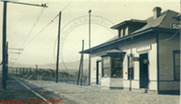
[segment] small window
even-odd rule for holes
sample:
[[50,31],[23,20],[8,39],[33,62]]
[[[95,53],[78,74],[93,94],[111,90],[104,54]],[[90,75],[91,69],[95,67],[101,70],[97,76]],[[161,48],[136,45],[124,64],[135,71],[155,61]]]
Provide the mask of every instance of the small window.
[[102,60],[102,77],[109,77],[110,75],[110,57],[103,57]]
[[122,57],[112,57],[111,60],[112,60],[112,64],[111,75],[112,78],[123,78],[123,64]]
[[121,29],[123,30],[123,32],[122,36],[125,36],[125,28]]
[[126,27],[125,30],[125,36],[128,35],[128,27]]
[[121,37],[123,37],[123,33],[124,29],[121,29]]
[[173,51],[173,58],[174,72],[174,79],[176,80],[180,80],[180,52],[178,49],[177,51]]

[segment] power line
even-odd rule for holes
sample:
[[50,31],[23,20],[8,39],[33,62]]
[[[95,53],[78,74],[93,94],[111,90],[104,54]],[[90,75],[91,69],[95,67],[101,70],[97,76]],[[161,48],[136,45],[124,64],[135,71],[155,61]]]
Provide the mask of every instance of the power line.
[[48,24],[35,35],[29,42],[28,41],[25,47],[38,36],[41,35],[42,32],[53,22],[54,22],[54,21],[59,15],[58,13]]
[[[39,33],[40,35],[42,31],[43,32],[53,21],[54,23],[54,20],[60,15],[58,14],[45,26],[38,34],[37,32],[37,36],[36,34],[27,44],[31,42],[33,40],[38,36]],[[62,10],[63,12],[71,3],[71,2],[67,4]]]
[[70,1],[61,11],[64,11],[71,3]]
[[[38,36],[41,35],[42,32],[53,22],[54,22],[54,21],[59,15],[58,13],[48,24],[35,35],[29,42],[28,41],[26,45],[25,44],[23,49],[25,50],[26,46],[32,41]],[[20,54],[16,57],[18,61],[18,58],[19,60]],[[13,65],[12,64],[12,66],[13,66]]]
[[[39,15],[38,16],[33,25],[31,29],[23,42],[20,46],[21,47],[23,47],[23,46],[26,42],[28,38],[32,32],[36,25],[40,19],[42,15],[43,14],[45,9],[43,8],[42,8]],[[21,54],[17,54],[19,55],[15,58],[18,59],[20,55]],[[25,50],[23,48],[21,49]],[[12,67],[14,64],[13,62],[13,64]],[[20,49],[22,48],[18,48]]]
[[174,34],[170,37],[166,39],[164,39],[164,41],[168,41],[174,38],[180,30],[178,29],[175,34]]
[[[40,35],[41,35],[42,32],[53,22],[54,22],[54,20],[60,15],[58,14],[49,22],[48,23],[43,29],[42,29],[29,41],[24,45],[24,50],[28,44],[31,43],[34,39]],[[61,10],[63,11],[72,3],[70,2]],[[20,53],[18,57],[15,57],[18,59],[20,57]],[[29,33],[33,32],[32,31],[31,29]],[[26,40],[27,40],[29,36],[27,36]],[[24,41],[23,45],[25,43]],[[12,67],[14,65],[13,63]],[[38,21],[38,20],[37,19],[37,21]]]
[[24,41],[21,45],[20,47],[24,47],[23,46],[26,42],[32,32],[36,26],[36,25],[40,19],[42,15],[44,12],[45,8],[42,8],[40,13],[34,23],[32,27],[29,32]]
[[[41,31],[39,31],[28,43],[27,41],[26,47],[30,42],[31,44],[31,40],[32,41],[45,30],[53,21],[54,23],[54,20],[60,15],[58,14],[44,27]],[[71,3],[71,2],[67,4],[62,10],[63,12]]]

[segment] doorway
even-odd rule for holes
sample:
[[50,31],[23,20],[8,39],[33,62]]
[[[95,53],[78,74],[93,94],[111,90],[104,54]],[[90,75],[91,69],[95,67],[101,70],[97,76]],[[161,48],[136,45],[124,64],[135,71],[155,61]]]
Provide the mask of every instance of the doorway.
[[149,82],[149,78],[148,65],[149,64],[148,57],[148,53],[143,53],[145,54],[140,54],[140,88],[148,88]]
[[100,84],[99,83],[100,76],[99,76],[101,69],[101,60],[98,60],[96,63],[96,84]]

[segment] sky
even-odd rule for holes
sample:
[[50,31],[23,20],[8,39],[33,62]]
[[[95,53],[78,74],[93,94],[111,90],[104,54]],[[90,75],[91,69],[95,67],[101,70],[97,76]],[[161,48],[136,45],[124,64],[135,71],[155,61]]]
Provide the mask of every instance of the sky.
[[[179,0],[147,0],[147,3],[143,0],[105,0],[107,1],[99,0],[99,3],[95,0],[33,0],[16,0],[19,2],[38,4],[47,3],[48,8],[37,7],[17,4],[12,3],[8,3],[7,14],[7,40],[9,44],[9,48],[22,48],[23,51],[9,49],[9,61],[14,64],[18,63],[23,64],[42,64],[55,63],[56,61],[57,44],[59,12],[61,11],[61,18],[60,57],[60,62],[73,62],[81,59],[79,53],[82,49],[82,40],[84,40],[84,49],[88,49],[89,43],[88,44],[89,36],[89,16],[88,11],[92,9],[91,16],[91,47],[95,46],[108,40],[117,35],[117,31],[110,29],[110,27],[126,20],[133,19],[137,19],[144,20],[148,18],[153,15],[153,8],[157,6],[161,7],[163,11],[170,9],[175,11],[180,12],[180,5]],[[2,24],[3,8],[3,4],[4,3],[0,2],[0,36],[2,37]],[[2,46],[2,38],[0,40],[0,46]],[[21,54],[13,54],[16,52],[21,52]],[[0,53],[2,53],[2,47],[0,49]],[[87,55],[84,56],[87,58]]]

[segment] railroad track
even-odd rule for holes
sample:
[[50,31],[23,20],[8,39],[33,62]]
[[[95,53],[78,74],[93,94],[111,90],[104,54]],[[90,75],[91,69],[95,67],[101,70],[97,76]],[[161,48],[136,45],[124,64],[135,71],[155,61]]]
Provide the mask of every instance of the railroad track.
[[[16,77],[11,76],[7,81],[7,88],[8,89],[4,90],[0,87],[0,104],[41,104],[62,104],[62,98],[56,95],[51,92],[49,92],[43,89],[44,88],[39,88],[33,85],[28,84],[27,82]],[[1,79],[1,75],[0,77]],[[1,84],[1,80],[0,82]]]
[[[33,90],[28,86],[22,82],[22,81],[15,77],[11,77],[14,79],[18,82],[23,86],[33,93],[34,94],[41,99],[41,102],[43,99],[43,102],[46,102],[48,103],[46,104],[53,104],[51,102],[47,102],[49,100],[47,99],[41,95],[37,92]],[[36,98],[36,100],[37,100],[37,99]],[[30,101],[30,100],[29,99],[29,101]]]

